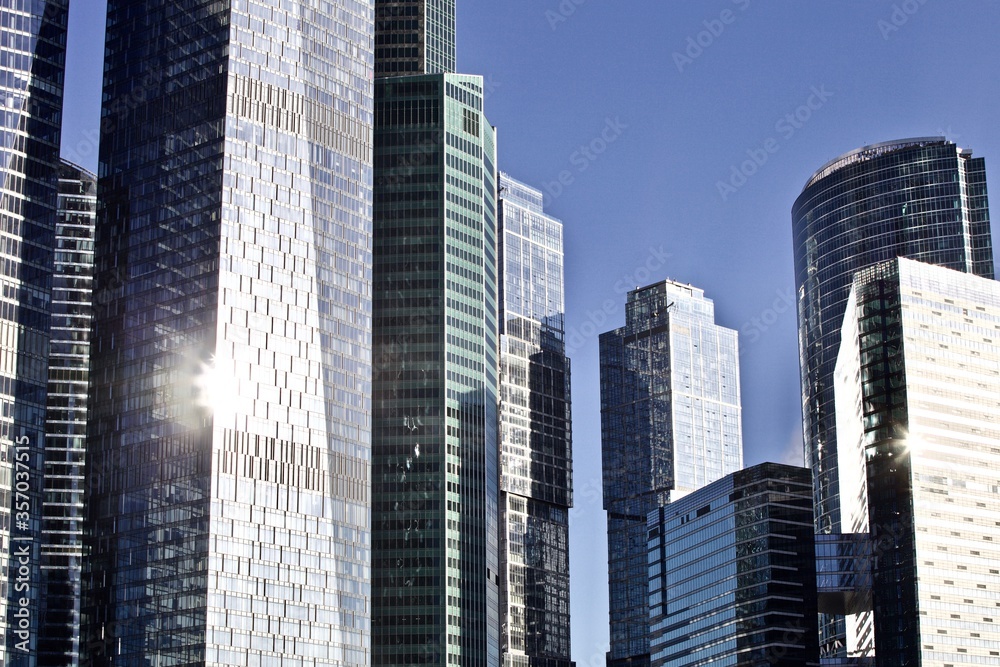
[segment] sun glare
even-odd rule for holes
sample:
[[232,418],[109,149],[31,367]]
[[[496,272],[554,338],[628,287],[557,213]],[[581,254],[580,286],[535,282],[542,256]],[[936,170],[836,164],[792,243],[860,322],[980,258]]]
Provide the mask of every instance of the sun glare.
[[235,410],[238,389],[236,380],[229,364],[213,355],[208,362],[200,363],[200,370],[195,380],[196,396],[196,402],[201,408],[211,411],[217,419],[230,415]]

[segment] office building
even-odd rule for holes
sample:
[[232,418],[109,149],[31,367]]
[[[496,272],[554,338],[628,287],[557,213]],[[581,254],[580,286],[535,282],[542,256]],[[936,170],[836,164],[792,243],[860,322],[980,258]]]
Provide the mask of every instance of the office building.
[[[837,461],[838,455],[833,379],[845,306],[855,272],[899,255],[991,278],[994,274],[984,161],[943,138],[928,137],[880,143],[851,151],[827,163],[810,178],[792,208],[793,238],[798,314],[805,465],[813,470],[817,532],[836,533],[842,532]],[[822,623],[824,656],[842,655],[845,648],[844,628]]]
[[652,667],[691,667],[703,665],[773,665],[787,667],[819,666],[816,585],[811,474],[807,469],[767,463],[734,473],[650,513],[648,526],[649,570],[650,646]]
[[802,398],[806,465],[815,472],[817,526],[818,532],[838,532],[842,529],[838,491],[836,418],[832,377],[840,342],[840,329],[854,273],[898,255],[990,278],[994,275],[984,160],[940,137],[907,139],[867,146],[845,154],[824,165],[809,179],[793,206],[792,215],[799,330]]
[[94,290],[101,297],[94,324],[88,434],[89,552],[84,571],[84,665],[368,665],[370,648],[370,466],[373,3],[346,0],[310,4],[110,0],[108,4]]
[[0,40],[3,44],[0,65],[0,97],[4,102],[4,113],[0,114],[0,230],[0,373],[0,564],[0,664],[16,666],[34,664],[39,646],[41,517],[44,480],[45,430],[53,247],[57,214],[59,154],[68,0],[49,0],[45,2],[0,2]]
[[80,611],[84,521],[84,490],[90,333],[92,313],[93,242],[96,213],[96,176],[71,163],[63,162],[59,170],[58,218],[56,223],[51,308],[51,333],[45,443],[45,473],[41,508],[42,536],[40,547],[40,599],[38,665],[77,665],[80,657]]
[[376,79],[374,287],[373,478],[373,666],[429,664],[493,667],[499,663],[498,460],[498,291],[495,132],[483,114],[482,77],[451,73]]
[[569,510],[572,505],[572,456],[570,415],[570,365],[565,346],[562,223],[544,213],[542,193],[502,173],[499,178],[500,350],[500,594],[501,650],[504,667],[570,667],[569,558],[568,533]]
[[873,568],[872,599],[876,666],[1000,665],[1000,631],[996,622],[1000,596],[1000,379],[1000,285],[993,280],[906,259],[895,259],[858,272],[847,304],[836,371],[837,422],[844,469],[841,479],[842,493],[858,496],[852,522],[868,524],[871,535]]
[[407,76],[423,74],[452,73],[456,68],[455,25],[455,0],[375,0],[376,37],[375,42],[376,76]]
[[608,534],[611,649],[608,656],[608,666],[649,665],[649,615],[647,581],[646,517],[651,511],[743,467],[737,333],[714,323],[714,305],[701,289],[668,280],[628,292],[625,326],[600,336],[601,409],[604,506],[608,513]]

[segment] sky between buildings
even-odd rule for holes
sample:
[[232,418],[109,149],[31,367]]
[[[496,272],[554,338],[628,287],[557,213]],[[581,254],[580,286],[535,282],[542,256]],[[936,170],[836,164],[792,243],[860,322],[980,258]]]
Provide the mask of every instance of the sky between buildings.
[[[624,292],[667,277],[699,286],[715,301],[717,322],[740,331],[746,465],[772,460],[801,465],[801,427],[790,207],[810,175],[830,159],[862,145],[907,137],[942,135],[986,158],[994,213],[1000,193],[1000,41],[1000,4],[990,0],[852,0],[807,3],[800,0],[708,0],[690,3],[646,0],[458,0],[458,70],[486,76],[486,113],[498,130],[499,168],[546,193],[546,210],[565,222],[568,348],[572,359],[576,506],[571,514],[573,657],[581,667],[602,665],[607,644],[606,529],[601,493],[597,334],[624,324]],[[72,0],[62,156],[96,170],[105,0]]]

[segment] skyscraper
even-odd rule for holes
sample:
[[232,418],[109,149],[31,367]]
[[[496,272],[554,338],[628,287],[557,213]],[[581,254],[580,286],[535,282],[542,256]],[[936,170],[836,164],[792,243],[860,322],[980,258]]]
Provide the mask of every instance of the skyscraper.
[[858,497],[856,523],[867,524],[872,535],[875,660],[878,666],[938,667],[949,664],[1000,665],[1000,632],[995,621],[1000,597],[1000,395],[1000,283],[972,275],[905,259],[896,259],[859,272],[854,281],[843,323],[843,336],[836,372],[837,418],[843,470],[842,489]]
[[41,578],[38,665],[77,665],[80,657],[80,614],[84,521],[84,490],[90,333],[92,314],[93,243],[96,214],[96,176],[70,163],[62,162],[59,172],[58,216],[56,225],[51,308],[51,333],[45,443],[45,471],[42,501]]
[[374,288],[373,519],[373,666],[431,664],[494,667],[499,661],[498,465],[497,252],[495,132],[483,114],[482,77],[453,74],[381,78],[376,81]]
[[376,22],[375,54],[376,62],[376,76],[401,76],[425,74],[450,73],[456,70],[455,21],[455,0],[375,0]]
[[507,667],[570,667],[568,514],[572,503],[572,458],[570,412],[570,365],[565,353],[562,223],[544,213],[542,193],[504,174],[500,174],[500,355],[501,375],[500,442],[501,454],[500,501],[501,523],[500,584],[503,664]]
[[498,271],[496,133],[484,116],[483,77],[455,74],[455,0],[376,0],[375,236],[373,483],[373,665],[455,664],[493,667],[499,663],[498,458],[497,430],[498,388],[497,336]]
[[90,555],[84,572],[87,664],[168,665],[367,665],[370,642],[370,475],[372,92],[374,6],[370,0],[292,3],[109,0],[108,11],[95,273],[96,308],[92,350],[88,468]]
[[815,474],[817,529],[821,532],[839,532],[841,522],[838,490],[836,425],[832,377],[840,342],[840,329],[854,273],[879,262],[902,256],[986,277],[994,276],[984,160],[940,137],[908,139],[867,146],[838,157],[819,169],[809,180],[792,207],[796,285],[797,289],[805,461]]
[[0,115],[0,227],[4,231],[0,248],[0,270],[3,284],[0,296],[0,638],[0,665],[29,665],[36,655],[38,640],[42,495],[44,485],[45,427],[53,250],[57,212],[59,154],[68,0],[47,0],[27,3],[2,0],[0,4],[0,38],[3,44],[0,65],[0,93],[5,109]]
[[802,468],[769,463],[737,471],[649,514],[649,582],[652,667],[692,667],[698,665],[774,665],[782,667],[818,666],[817,589],[814,543],[811,472]]
[[714,305],[700,289],[668,280],[628,292],[625,326],[600,336],[602,444],[604,506],[608,513],[608,538],[611,642],[608,666],[650,664],[647,550],[647,516],[652,510],[743,467],[737,332],[714,324]]

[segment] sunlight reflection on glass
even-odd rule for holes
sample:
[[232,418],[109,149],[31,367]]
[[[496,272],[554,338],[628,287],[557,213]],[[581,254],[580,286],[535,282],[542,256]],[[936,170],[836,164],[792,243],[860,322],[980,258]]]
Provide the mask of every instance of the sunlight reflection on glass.
[[217,358],[213,355],[207,362],[202,362],[199,373],[195,380],[196,396],[196,401],[199,406],[212,412],[217,419],[224,418],[234,413],[238,397],[238,384],[232,369],[232,364],[226,360]]

